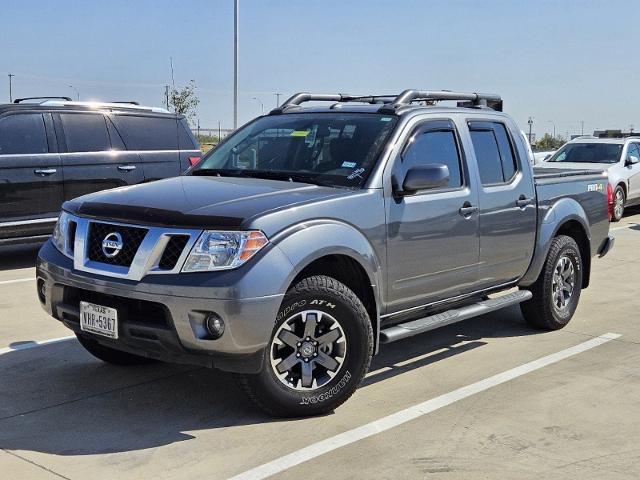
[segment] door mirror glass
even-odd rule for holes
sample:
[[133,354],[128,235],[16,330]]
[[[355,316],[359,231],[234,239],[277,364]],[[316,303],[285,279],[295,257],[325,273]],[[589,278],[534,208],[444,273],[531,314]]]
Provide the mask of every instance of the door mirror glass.
[[449,182],[449,170],[447,166],[443,164],[429,164],[425,165],[415,165],[408,170],[403,181],[401,194],[412,194],[419,190],[433,189],[448,186]]
[[634,165],[640,163],[640,159],[637,157],[633,155],[629,155],[627,159],[626,164],[628,166]]

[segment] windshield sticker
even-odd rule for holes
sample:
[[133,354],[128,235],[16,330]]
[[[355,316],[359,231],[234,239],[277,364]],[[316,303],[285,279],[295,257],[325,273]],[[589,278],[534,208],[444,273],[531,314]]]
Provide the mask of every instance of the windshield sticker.
[[295,130],[290,133],[290,136],[295,137],[307,137],[310,133],[310,131],[309,130],[305,131],[297,131]]
[[359,168],[356,170],[347,177],[349,181],[350,180],[355,180],[353,179],[358,178],[362,179],[364,178],[360,175],[365,172],[365,169],[363,168]]
[[352,162],[344,161],[341,166],[341,168],[355,168],[357,164],[356,162]]
[[392,120],[392,117],[383,117],[379,119],[381,120],[380,121],[384,122],[388,122]]

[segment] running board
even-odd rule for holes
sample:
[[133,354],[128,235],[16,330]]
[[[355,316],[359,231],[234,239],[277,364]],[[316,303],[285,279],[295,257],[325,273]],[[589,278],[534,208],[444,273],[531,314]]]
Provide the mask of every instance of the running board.
[[449,310],[441,313],[389,327],[380,331],[380,343],[389,343],[429,331],[474,317],[482,315],[490,312],[526,301],[532,298],[532,293],[527,290],[520,290],[499,297],[478,302],[461,308]]

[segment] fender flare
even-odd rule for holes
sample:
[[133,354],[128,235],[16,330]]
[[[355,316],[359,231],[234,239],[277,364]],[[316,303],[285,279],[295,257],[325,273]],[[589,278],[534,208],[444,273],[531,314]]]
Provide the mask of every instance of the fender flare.
[[589,279],[591,256],[591,246],[590,225],[589,220],[582,206],[576,200],[569,198],[562,198],[554,204],[545,213],[543,218],[538,224],[538,229],[534,254],[531,262],[527,271],[518,284],[522,286],[528,286],[534,283],[538,278],[541,272],[548,254],[552,241],[562,227],[571,221],[577,222],[581,227],[585,234],[587,241],[587,249],[585,257],[583,259],[585,270],[585,279],[587,284]]
[[294,267],[284,280],[282,288],[285,292],[298,274],[315,260],[331,255],[342,255],[350,257],[360,265],[366,273],[373,291],[377,318],[371,319],[374,330],[375,351],[377,351],[380,326],[381,305],[384,300],[383,284],[383,270],[375,249],[364,234],[350,224],[331,219],[319,219],[310,222],[306,222],[292,226],[274,236],[271,240],[284,254]]

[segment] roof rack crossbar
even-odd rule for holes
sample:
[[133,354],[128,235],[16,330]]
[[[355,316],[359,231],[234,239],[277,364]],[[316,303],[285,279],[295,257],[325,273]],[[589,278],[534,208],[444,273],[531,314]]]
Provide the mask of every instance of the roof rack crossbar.
[[18,98],[13,101],[13,103],[17,104],[21,103],[25,101],[34,100],[54,100],[52,99],[58,100],[71,101],[73,100],[69,97],[65,96],[40,96],[36,97],[30,97]]
[[487,107],[495,110],[502,111],[502,98],[496,94],[453,92],[448,90],[436,91],[427,91],[408,89],[397,95],[378,95],[356,96],[344,94],[315,94],[304,92],[297,93],[290,97],[281,105],[270,112],[272,114],[279,114],[288,109],[295,108],[306,102],[315,101],[327,101],[340,103],[353,101],[374,104],[383,103],[379,111],[393,113],[397,109],[403,106],[407,106],[416,101],[443,101],[450,100],[459,101],[458,107]]

